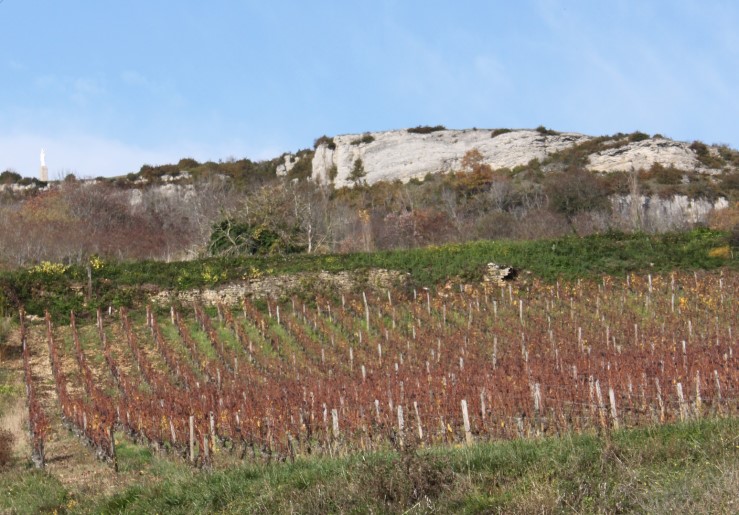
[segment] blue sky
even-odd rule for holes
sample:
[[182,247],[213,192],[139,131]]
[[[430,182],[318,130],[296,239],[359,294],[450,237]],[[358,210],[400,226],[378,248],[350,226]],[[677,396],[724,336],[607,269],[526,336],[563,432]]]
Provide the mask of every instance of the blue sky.
[[11,168],[26,176],[37,175],[40,149],[45,147],[51,178],[71,172],[83,177],[112,176],[139,170],[141,165],[170,163],[189,156],[201,161],[248,157],[257,161],[311,146],[318,136],[441,124],[450,128],[547,127],[596,135],[637,130],[676,138],[739,145],[739,1],[502,0],[383,0],[367,1],[131,0],[115,2],[86,0],[2,0],[0,7],[0,170]]

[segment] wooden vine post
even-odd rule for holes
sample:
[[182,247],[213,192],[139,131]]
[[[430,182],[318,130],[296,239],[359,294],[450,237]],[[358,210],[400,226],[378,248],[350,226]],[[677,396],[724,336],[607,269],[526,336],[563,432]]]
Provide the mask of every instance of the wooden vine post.
[[461,405],[465,435],[465,440],[467,445],[472,445],[473,441],[473,437],[471,431],[470,421],[468,412],[467,401],[464,399],[461,400]]
[[195,461],[195,435],[194,420],[194,416],[190,414],[189,419],[189,459],[192,465]]

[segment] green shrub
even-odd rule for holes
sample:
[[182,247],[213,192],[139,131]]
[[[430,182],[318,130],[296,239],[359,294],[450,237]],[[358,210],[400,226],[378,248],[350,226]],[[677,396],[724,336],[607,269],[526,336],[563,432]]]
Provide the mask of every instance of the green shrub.
[[551,154],[545,158],[542,164],[550,169],[557,170],[566,170],[572,168],[584,167],[588,164],[590,155],[608,149],[618,148],[627,144],[626,140],[618,141],[617,136],[601,136],[595,138],[589,139],[555,153]]
[[12,170],[8,169],[0,173],[0,184],[11,184],[18,183],[22,179],[21,175]]
[[599,211],[608,210],[610,205],[606,189],[595,174],[584,169],[575,169],[570,172],[556,173],[547,177],[546,184],[546,190],[549,200],[550,209],[570,217],[580,212],[589,211]]
[[332,164],[327,173],[328,173],[328,178],[330,182],[334,182],[336,178],[338,175],[338,168],[336,164]]
[[334,139],[325,135],[324,135],[314,140],[314,149],[316,149],[320,146],[323,145],[327,146],[330,150],[336,150],[336,145]]
[[676,185],[682,183],[683,174],[684,172],[673,167],[674,166],[666,167],[659,163],[655,162],[650,168],[648,174],[652,178],[658,183],[664,185]]
[[367,144],[371,143],[376,140],[375,139],[373,135],[369,133],[364,133],[361,137],[356,139],[351,142],[351,145],[353,145],[357,146],[363,144]]
[[706,144],[700,141],[696,140],[692,142],[689,148],[695,152],[699,157],[708,154],[708,148]]
[[629,172],[617,171],[619,172],[612,172],[606,173],[600,176],[600,180],[608,195],[618,194],[619,195],[625,195],[629,193],[630,189]]
[[287,175],[289,179],[296,179],[301,180],[309,178],[312,174],[312,159],[313,153],[312,150],[309,154],[300,155]]
[[366,172],[364,168],[363,162],[361,158],[357,158],[354,162],[352,170],[348,177],[349,180],[353,182],[357,185],[361,183],[366,175]]
[[721,177],[720,186],[723,191],[729,195],[739,193],[739,171],[735,171],[731,172],[725,172]]
[[198,167],[201,164],[197,160],[190,158],[184,158],[179,161],[177,165],[178,169],[185,171]]
[[208,253],[212,256],[229,256],[263,254],[270,254],[281,247],[279,235],[273,231],[262,226],[253,226],[248,223],[227,218],[214,225],[208,246]]
[[549,129],[542,125],[540,125],[535,129],[539,134],[546,135],[555,135],[559,134],[558,132],[551,129]]
[[650,137],[648,134],[638,131],[636,131],[628,135],[628,140],[633,143],[642,141],[650,139]]
[[722,168],[724,165],[724,161],[719,150],[718,156],[711,152],[709,147],[705,143],[696,140],[691,144],[689,148],[694,151],[699,162],[709,168]]
[[690,198],[703,198],[709,200],[717,200],[721,195],[721,193],[717,186],[709,179],[702,177],[695,177],[696,181],[691,181],[687,189],[687,193]]
[[434,126],[419,126],[412,128],[407,129],[407,132],[413,134],[427,134],[435,132],[440,131],[446,130],[446,127],[442,125],[438,125]]
[[503,128],[498,128],[500,129],[496,129],[491,132],[491,138],[494,138],[502,134],[508,133],[513,131],[511,129]]
[[739,168],[739,151],[735,150],[731,148],[727,145],[720,145],[717,149],[720,157],[727,163],[735,167]]

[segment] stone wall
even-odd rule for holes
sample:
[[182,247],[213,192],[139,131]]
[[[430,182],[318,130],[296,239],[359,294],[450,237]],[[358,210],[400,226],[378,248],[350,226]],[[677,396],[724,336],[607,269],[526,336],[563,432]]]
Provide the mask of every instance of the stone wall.
[[168,304],[174,301],[186,303],[196,301],[208,304],[238,304],[243,297],[247,296],[254,299],[277,298],[298,294],[321,294],[326,295],[337,292],[344,293],[366,289],[386,289],[401,286],[407,282],[409,275],[401,272],[381,269],[370,269],[372,270],[331,273],[322,271],[317,273],[300,273],[276,276],[270,276],[235,282],[209,289],[198,289],[182,291],[169,290],[160,292],[152,296],[150,300],[157,304]]

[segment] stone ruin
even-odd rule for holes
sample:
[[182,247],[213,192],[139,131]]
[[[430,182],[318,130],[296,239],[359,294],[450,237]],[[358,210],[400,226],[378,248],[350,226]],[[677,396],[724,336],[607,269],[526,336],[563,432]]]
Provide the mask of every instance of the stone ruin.
[[500,265],[495,263],[489,262],[486,267],[483,277],[483,281],[485,285],[496,286],[505,286],[510,281],[515,280],[518,274],[518,271],[512,267]]

